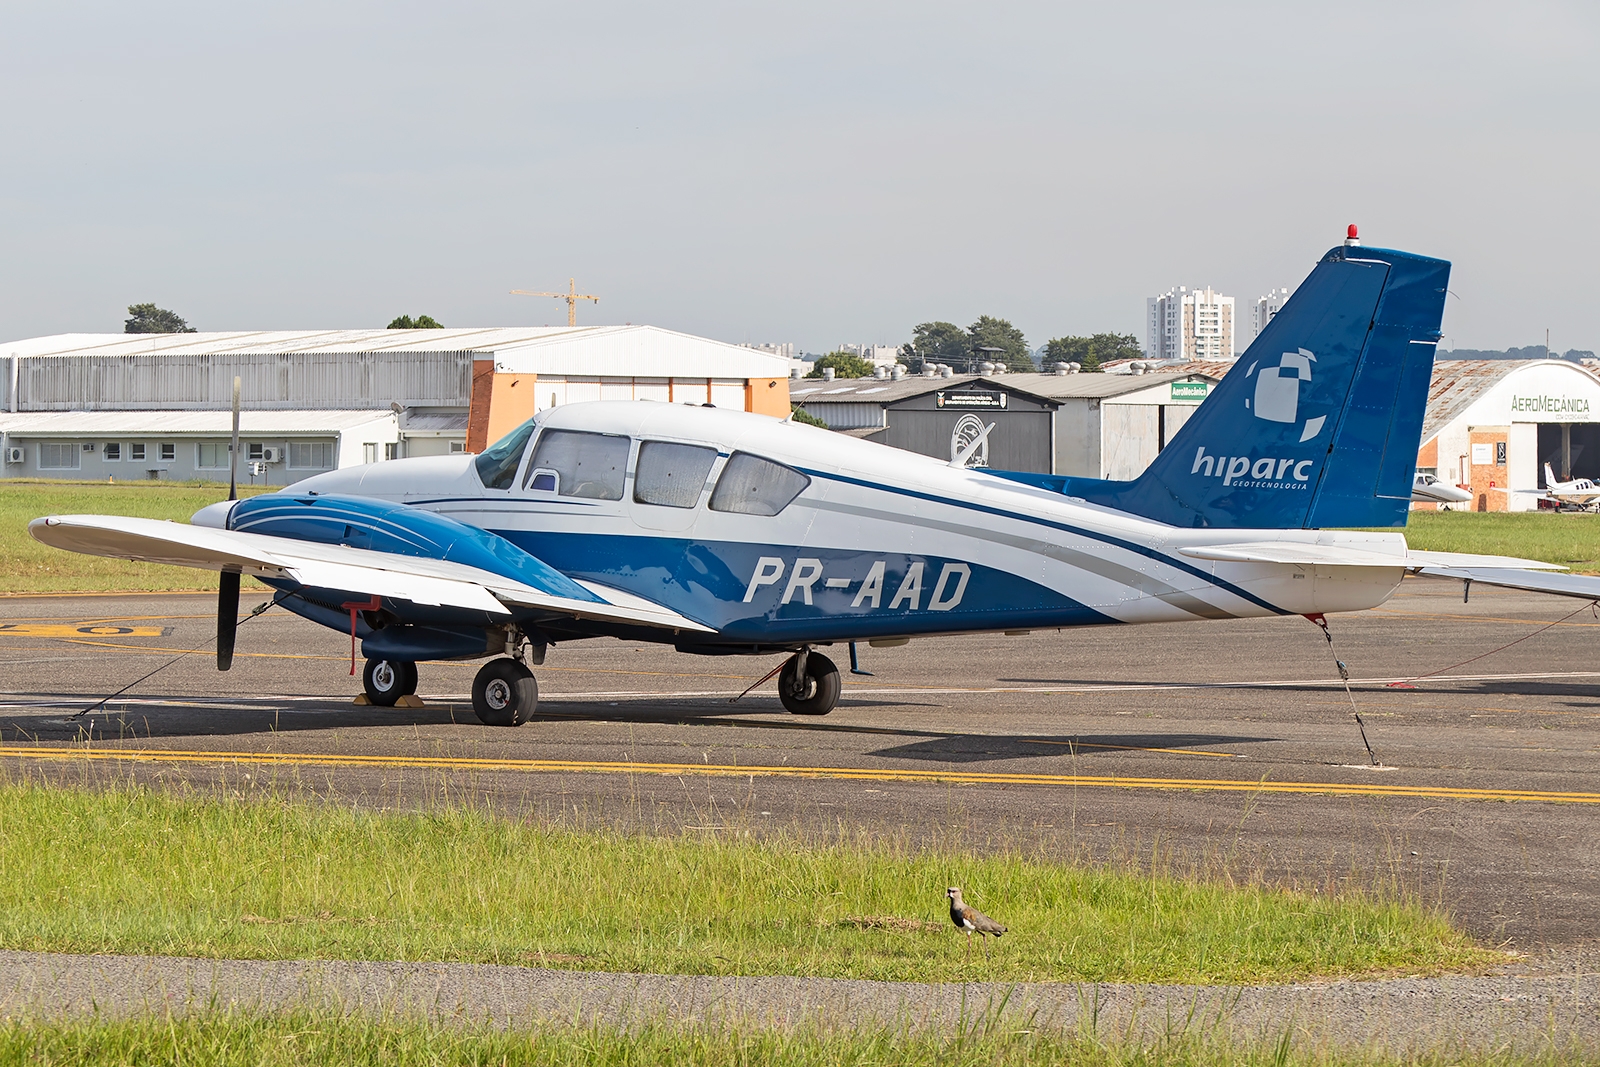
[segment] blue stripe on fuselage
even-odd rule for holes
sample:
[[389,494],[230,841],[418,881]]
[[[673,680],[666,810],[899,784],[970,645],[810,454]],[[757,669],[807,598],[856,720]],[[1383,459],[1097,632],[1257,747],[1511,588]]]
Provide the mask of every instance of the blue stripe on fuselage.
[[717,630],[713,643],[795,643],[956,631],[1061,627],[1114,623],[1118,621],[1046,587],[1002,570],[945,557],[632,535],[608,535],[502,530],[496,533],[569,575],[615,587],[665,605]]

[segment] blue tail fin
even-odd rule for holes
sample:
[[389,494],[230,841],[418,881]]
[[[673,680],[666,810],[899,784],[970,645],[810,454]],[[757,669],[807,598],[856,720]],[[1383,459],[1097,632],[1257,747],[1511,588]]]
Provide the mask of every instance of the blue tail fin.
[[1394,251],[1346,246],[1329,252],[1142,476],[1133,482],[1101,482],[1072,478],[1062,491],[1128,512],[1177,526],[1267,529],[1405,525],[1448,278],[1449,262]]

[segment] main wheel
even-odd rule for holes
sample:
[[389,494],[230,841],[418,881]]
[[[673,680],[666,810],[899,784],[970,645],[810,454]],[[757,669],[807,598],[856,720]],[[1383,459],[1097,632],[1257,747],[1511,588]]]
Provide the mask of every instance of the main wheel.
[[841,679],[836,665],[827,657],[815,652],[806,655],[805,679],[798,680],[795,657],[787,661],[778,677],[779,698],[789,712],[800,715],[825,715],[835,707],[841,691]]
[[498,658],[488,662],[477,674],[472,688],[473,708],[480,721],[487,725],[512,727],[521,725],[535,713],[538,699],[538,687],[532,672],[519,662],[509,658]]
[[369,701],[372,705],[392,707],[404,696],[415,693],[418,682],[418,672],[415,662],[383,659],[367,659],[363,675],[363,685]]

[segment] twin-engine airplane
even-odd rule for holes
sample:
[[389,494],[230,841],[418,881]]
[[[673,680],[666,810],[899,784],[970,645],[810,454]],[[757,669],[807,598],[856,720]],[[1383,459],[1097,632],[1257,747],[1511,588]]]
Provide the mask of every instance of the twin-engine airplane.
[[71,551],[220,570],[218,667],[231,663],[240,574],[260,577],[288,610],[361,640],[369,699],[385,706],[416,690],[418,661],[491,657],[473,684],[473,708],[486,725],[519,725],[536,710],[535,667],[553,644],[602,635],[670,643],[683,652],[713,655],[784,654],[778,696],[793,714],[827,714],[841,695],[839,671],[818,647],[863,640],[884,644],[924,635],[1354,611],[1383,604],[1409,570],[1511,585],[1535,579],[1577,596],[1584,579],[1532,574],[1547,565],[1518,559],[1409,551],[1403,535],[1333,529],[1404,526],[1450,265],[1404,252],[1363,248],[1353,239],[1330,251],[1148,470],[1133,482],[974,470],[813,427],[753,414],[647,402],[580,403],[544,411],[479,455],[403,459],[317,475],[273,494],[207,506],[185,524],[109,516],[48,516],[29,526],[37,540]]

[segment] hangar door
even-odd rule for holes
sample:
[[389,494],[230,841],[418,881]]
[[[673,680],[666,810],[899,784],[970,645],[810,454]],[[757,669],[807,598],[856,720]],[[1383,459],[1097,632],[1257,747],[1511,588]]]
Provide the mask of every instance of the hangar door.
[[1143,473],[1198,408],[1198,405],[1169,405],[1104,403],[1101,414],[1101,478],[1113,480],[1134,480]]
[[[1576,423],[1570,424],[1540,423],[1538,427],[1538,487],[1546,488],[1543,467],[1548,463],[1558,478],[1565,480],[1585,478],[1600,482],[1600,423]],[[1564,453],[1570,453],[1570,473],[1564,473]],[[1568,434],[1568,445],[1564,448],[1563,430]]]
[[1002,470],[1050,473],[1052,469],[1052,403],[1006,391],[972,386],[960,386],[910,397],[886,406],[887,430],[872,439],[897,447],[948,461],[989,424],[995,427],[988,435],[987,448],[975,454],[976,464]]

